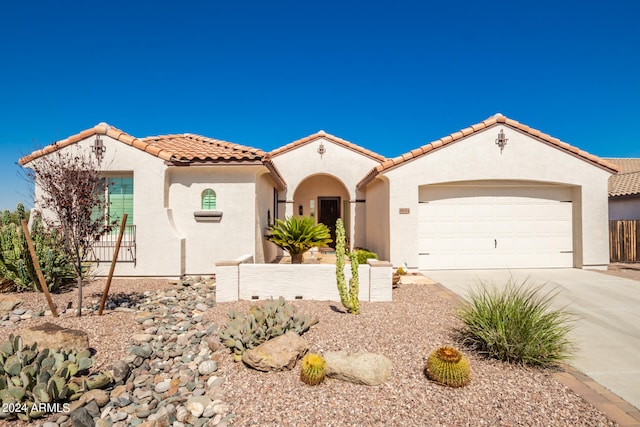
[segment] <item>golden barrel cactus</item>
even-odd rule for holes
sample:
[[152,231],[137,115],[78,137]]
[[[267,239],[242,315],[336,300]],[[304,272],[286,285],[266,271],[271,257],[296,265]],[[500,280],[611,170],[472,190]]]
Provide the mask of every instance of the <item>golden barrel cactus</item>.
[[441,346],[433,351],[428,357],[425,368],[425,374],[431,380],[440,384],[452,387],[461,387],[467,385],[470,381],[470,369],[468,361],[460,351],[450,346]]
[[325,359],[321,355],[314,353],[309,353],[302,359],[300,377],[303,382],[310,385],[316,385],[323,381],[325,376],[326,366]]

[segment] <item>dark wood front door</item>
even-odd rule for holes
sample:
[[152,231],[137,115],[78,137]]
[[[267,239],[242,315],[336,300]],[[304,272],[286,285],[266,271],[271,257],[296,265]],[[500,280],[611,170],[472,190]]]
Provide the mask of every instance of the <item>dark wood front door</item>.
[[330,247],[335,248],[336,232],[335,223],[340,217],[340,197],[318,197],[319,211],[318,222],[326,225],[329,229],[333,242],[329,244]]

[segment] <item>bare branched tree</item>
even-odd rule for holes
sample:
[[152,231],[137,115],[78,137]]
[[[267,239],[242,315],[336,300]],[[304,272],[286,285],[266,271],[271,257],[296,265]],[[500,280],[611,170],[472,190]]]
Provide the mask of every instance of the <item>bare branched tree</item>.
[[82,285],[84,274],[84,265],[92,247],[102,235],[109,232],[116,225],[116,221],[109,221],[105,196],[105,186],[109,185],[101,173],[96,160],[90,155],[83,153],[76,146],[75,150],[56,151],[36,159],[29,163],[26,173],[34,182],[38,192],[35,196],[36,207],[43,211],[45,224],[58,229],[64,241],[64,250],[74,266],[77,275],[78,295],[78,304],[77,315],[82,316]]

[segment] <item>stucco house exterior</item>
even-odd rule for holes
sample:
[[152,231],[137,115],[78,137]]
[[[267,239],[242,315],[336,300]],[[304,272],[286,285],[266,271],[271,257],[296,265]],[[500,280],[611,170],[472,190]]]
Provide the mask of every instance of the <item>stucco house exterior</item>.
[[619,173],[610,177],[609,182],[609,220],[640,220],[640,158],[611,158],[606,160],[619,166]]
[[[190,133],[137,138],[104,123],[52,144],[19,160],[24,166],[54,151],[75,148],[102,155],[101,164],[106,176],[118,182],[112,196],[118,209],[131,211],[130,239],[115,273],[120,276],[177,276],[215,273],[215,263],[250,254],[256,263],[270,262],[282,253],[265,238],[272,219],[307,214],[332,228],[338,216],[344,221],[350,246],[371,249],[396,266],[406,262],[409,267],[424,269],[558,267],[603,268],[608,264],[608,181],[618,166],[500,114],[390,160],[365,148],[321,131],[268,152]],[[98,274],[108,271],[109,256],[99,256]],[[39,191],[36,187],[35,206],[37,210]]]

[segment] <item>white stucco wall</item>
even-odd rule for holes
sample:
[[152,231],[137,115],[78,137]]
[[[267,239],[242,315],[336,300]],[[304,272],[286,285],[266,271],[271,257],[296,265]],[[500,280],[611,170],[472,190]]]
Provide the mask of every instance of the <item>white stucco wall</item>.
[[[283,297],[287,300],[304,299],[336,301],[340,301],[339,293],[335,279],[335,266],[319,264],[255,264],[233,261],[222,262],[217,267],[216,285],[217,289],[216,300],[220,302],[243,300],[260,300]],[[392,267],[390,263],[373,261],[369,264],[358,266],[359,287],[359,300],[369,302],[392,301]],[[350,265],[345,265],[345,281],[349,281],[351,277]]]
[[[418,226],[419,187],[425,185],[461,181],[492,180],[520,180],[530,182],[546,182],[578,187],[581,201],[579,223],[579,229],[574,231],[582,240],[581,259],[575,267],[601,267],[608,264],[608,227],[607,184],[610,173],[582,159],[559,150],[507,126],[500,124],[479,132],[386,172],[385,176],[389,179],[390,260],[395,266],[406,260],[409,266],[418,266],[418,241],[416,237]],[[495,142],[498,133],[502,128],[509,141],[502,152]],[[399,214],[399,208],[409,208],[411,214]]]
[[635,197],[613,198],[609,198],[609,220],[640,220],[640,195]]
[[266,237],[268,230],[269,222],[269,215],[273,224],[274,218],[274,190],[275,186],[273,181],[268,173],[264,172],[257,178],[256,189],[256,213],[255,242],[256,246],[255,251],[255,261],[259,263],[270,262],[274,260],[278,254],[278,247],[274,244],[268,241]]
[[[137,235],[136,263],[117,263],[114,274],[120,276],[180,276],[181,242],[171,225],[171,213],[164,207],[164,161],[149,154],[106,136],[100,136],[106,149],[101,165],[106,174],[133,173],[134,197],[134,223]],[[79,150],[91,154],[91,147],[96,139],[94,135],[73,145],[64,148],[61,150]],[[96,275],[106,275],[110,268],[111,259],[95,267]],[[36,209],[39,192],[36,188]]]
[[365,234],[366,238],[366,247],[370,250],[378,254],[379,259],[390,259],[389,212],[389,190],[388,179],[384,176],[380,176],[367,186],[366,218],[367,218]]
[[[166,205],[171,210],[175,230],[184,240],[185,275],[205,275],[215,273],[215,261],[234,258],[247,253],[254,253],[256,246],[256,174],[264,168],[260,166],[217,165],[211,166],[172,167],[167,170],[168,191]],[[223,212],[220,222],[196,220],[193,213],[201,210],[201,194],[208,187],[216,192],[216,211]]]
[[[287,184],[287,191],[281,194],[281,199],[286,200],[285,211],[281,216],[291,216],[297,213],[298,205],[293,203],[294,195],[301,183],[309,177],[316,175],[325,175],[334,177],[342,183],[347,190],[350,204],[350,221],[351,229],[349,233],[350,239],[354,246],[364,246],[365,242],[363,233],[365,221],[364,209],[355,202],[365,200],[365,195],[356,189],[356,185],[373,167],[377,166],[379,162],[358,152],[337,144],[326,138],[320,138],[277,155],[272,159]],[[326,150],[322,156],[316,151],[322,142]],[[305,205],[305,212],[308,212],[308,199]]]

